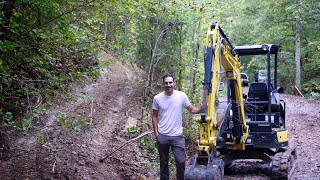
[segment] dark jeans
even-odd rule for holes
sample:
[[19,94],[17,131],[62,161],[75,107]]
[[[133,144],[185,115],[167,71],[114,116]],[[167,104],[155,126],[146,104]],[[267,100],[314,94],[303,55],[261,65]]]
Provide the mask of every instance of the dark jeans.
[[179,180],[183,180],[184,178],[185,166],[185,141],[183,136],[169,136],[163,135],[159,133],[158,137],[157,138],[157,145],[160,157],[160,180],[169,180],[169,168],[168,164],[169,158],[169,154],[170,146],[174,155],[176,167],[176,179]]

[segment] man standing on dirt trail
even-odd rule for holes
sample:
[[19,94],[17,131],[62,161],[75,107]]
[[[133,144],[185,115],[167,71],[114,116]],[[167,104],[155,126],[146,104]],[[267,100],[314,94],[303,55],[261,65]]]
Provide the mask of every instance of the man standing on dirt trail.
[[176,180],[184,180],[185,164],[185,142],[182,131],[182,109],[185,108],[192,114],[197,114],[201,112],[201,108],[194,107],[190,102],[186,94],[180,91],[174,90],[176,83],[174,76],[171,74],[167,74],[163,76],[163,85],[165,91],[160,93],[154,97],[152,106],[153,110],[152,120],[154,133],[156,137],[157,141],[157,147],[159,152],[160,158],[160,180],[165,180],[169,179],[169,168],[168,164],[169,158],[169,154],[170,146],[174,155],[176,166]]

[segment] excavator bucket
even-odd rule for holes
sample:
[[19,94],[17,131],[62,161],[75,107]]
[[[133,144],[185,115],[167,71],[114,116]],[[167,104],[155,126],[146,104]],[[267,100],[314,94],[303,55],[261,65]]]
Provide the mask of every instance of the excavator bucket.
[[224,164],[222,160],[215,160],[209,157],[205,158],[195,155],[190,161],[190,162],[186,169],[185,174],[185,180],[222,180],[224,176]]

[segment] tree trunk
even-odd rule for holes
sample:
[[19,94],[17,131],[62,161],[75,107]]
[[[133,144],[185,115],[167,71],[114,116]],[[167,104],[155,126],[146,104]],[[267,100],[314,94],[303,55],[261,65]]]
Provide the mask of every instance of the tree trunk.
[[[188,88],[187,94],[189,95],[191,96],[189,96],[192,101],[194,99],[193,94],[194,96],[194,80],[195,82],[194,77],[195,73],[194,68],[194,63],[196,56],[195,58],[196,51],[195,53],[196,49],[196,46],[197,42],[195,42],[196,27],[195,24],[196,24],[195,22],[193,27],[191,40],[192,46],[192,58],[191,62],[189,69],[190,67],[190,78],[192,81],[192,88]],[[191,93],[190,91],[191,89]]]
[[[150,61],[148,67],[148,71],[147,78],[144,85],[144,94],[143,92],[144,101],[141,114],[141,120],[143,120],[145,115],[145,111],[147,111],[150,100],[151,88],[152,90],[153,75],[155,71],[155,67],[158,61],[156,59],[156,55],[160,41],[160,40],[163,36],[166,30],[162,30],[159,35],[157,35],[155,43],[152,50],[151,51],[151,56]],[[159,20],[156,27],[157,31],[159,28]]]
[[[193,80],[192,85],[192,94],[194,94],[196,91],[196,75],[198,71],[198,63],[199,55],[200,45],[199,38],[197,38],[196,43],[196,52],[193,64],[194,64],[193,66],[194,68],[192,82]],[[198,31],[201,31],[201,24],[199,20],[198,25]],[[193,97],[193,95],[191,96]]]
[[[107,19],[105,20],[104,21],[103,35],[105,42],[105,47],[107,50],[108,46],[109,43],[107,38],[109,37],[107,36],[108,30],[108,23]],[[108,13],[106,10],[105,15],[107,17],[108,17]]]
[[7,40],[7,35],[6,31],[10,24],[10,18],[12,14],[14,8],[15,2],[15,0],[5,0],[7,1],[2,1],[2,6],[3,20],[2,18],[3,23],[1,23],[0,28],[1,40],[3,41]]
[[[178,29],[180,29],[179,36],[180,41],[179,56],[179,60],[181,63],[182,65],[182,24],[180,24],[180,28]],[[177,85],[178,89],[178,90],[182,90],[182,75],[183,73],[182,68],[180,68],[179,73],[179,80]]]
[[300,47],[300,30],[301,26],[300,17],[300,7],[301,3],[300,0],[297,0],[297,7],[296,24],[296,38],[295,45],[296,43],[295,52],[295,62],[296,66],[295,71],[295,85],[300,91],[301,87],[301,74],[300,69],[301,63],[300,56],[301,58]]

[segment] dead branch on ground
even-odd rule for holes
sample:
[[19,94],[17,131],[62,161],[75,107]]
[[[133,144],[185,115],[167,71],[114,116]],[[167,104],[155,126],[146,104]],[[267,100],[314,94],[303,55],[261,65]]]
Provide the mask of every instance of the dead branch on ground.
[[296,90],[300,95],[300,96],[304,97],[304,96],[301,92],[297,86],[294,86]]
[[149,131],[145,132],[134,138],[128,141],[123,144],[107,155],[99,160],[99,162],[100,162],[102,163],[105,159],[109,157],[115,152],[124,146],[128,144],[132,144],[131,143],[136,141],[141,138],[151,133],[152,133],[152,131]]

